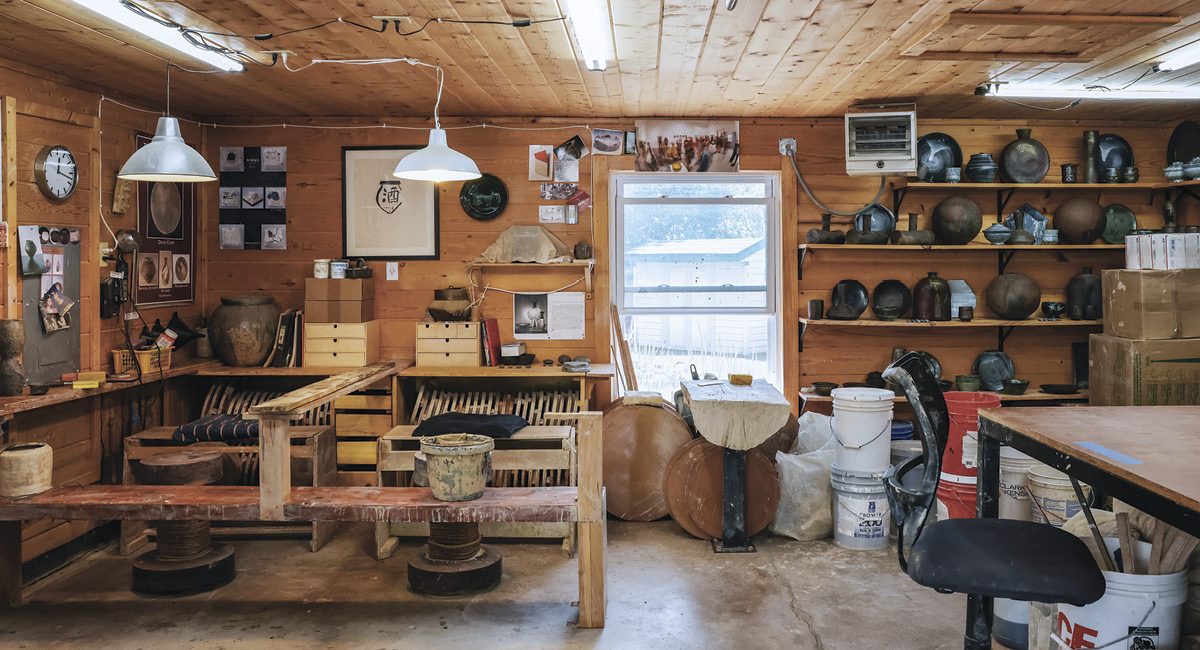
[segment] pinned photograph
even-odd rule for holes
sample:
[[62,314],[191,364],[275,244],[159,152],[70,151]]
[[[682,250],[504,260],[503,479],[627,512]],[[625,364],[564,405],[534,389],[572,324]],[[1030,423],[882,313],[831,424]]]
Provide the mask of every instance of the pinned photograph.
[[577,135],[555,148],[554,153],[559,160],[572,160],[577,161],[588,155],[589,149],[580,137]]
[[160,289],[170,289],[172,286],[173,273],[172,264],[172,253],[169,251],[160,251],[158,254],[159,260],[158,285]]
[[261,171],[266,172],[285,172],[287,165],[287,147],[261,147]]
[[174,239],[178,240],[183,238],[183,198],[181,185],[173,182],[155,182],[150,185],[149,197],[150,218],[148,222],[148,237],[162,239]]
[[137,258],[136,272],[138,287],[158,287],[158,268],[159,258],[157,253],[138,253]]
[[579,180],[579,160],[556,160],[554,164],[554,179],[556,183],[577,183]]
[[636,120],[636,137],[635,170],[640,171],[673,172],[737,172],[739,168],[739,123],[735,120]]
[[594,129],[592,139],[592,148],[597,155],[620,155],[622,152],[624,132],[619,130],[601,129]]
[[220,209],[239,209],[241,206],[241,187],[221,187],[219,190],[220,203],[219,204]]
[[[39,275],[48,271],[43,255],[41,235],[37,226],[18,226],[18,234],[20,243],[21,266],[23,275]],[[47,243],[49,240],[49,230],[45,233]]]
[[533,181],[547,181],[552,180],[553,150],[551,145],[529,145],[529,159],[528,163],[529,169],[528,180]]
[[548,293],[516,293],[514,297],[514,330],[515,338],[544,338],[548,336]]
[[286,208],[286,187],[269,187],[265,189],[265,207],[268,209],[282,209]]
[[220,249],[244,249],[245,245],[244,236],[244,224],[220,224]]
[[546,200],[565,200],[571,197],[578,189],[578,185],[574,183],[541,183],[540,190],[541,199]]
[[225,172],[243,172],[245,168],[244,151],[244,147],[220,147],[220,171]]
[[241,209],[260,209],[264,207],[265,199],[265,195],[264,188],[260,187],[252,187],[248,188],[242,188],[241,197]]
[[565,223],[565,205],[541,205],[539,208],[539,223]]
[[286,249],[286,225],[282,224],[263,224],[261,227],[261,249],[266,250],[281,250]]
[[628,155],[636,154],[636,131],[624,131],[624,153]]
[[176,285],[189,283],[191,279],[191,272],[190,255],[184,254],[174,254],[172,258],[173,262],[172,266],[174,275],[174,282]]

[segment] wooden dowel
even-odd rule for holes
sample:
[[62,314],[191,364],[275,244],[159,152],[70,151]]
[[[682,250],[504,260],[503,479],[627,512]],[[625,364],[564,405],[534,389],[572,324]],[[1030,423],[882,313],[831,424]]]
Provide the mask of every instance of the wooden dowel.
[[1130,574],[1137,573],[1135,555],[1129,523],[1129,516],[1127,512],[1121,512],[1116,514],[1116,520],[1118,528],[1118,538],[1121,550],[1122,566],[1124,573]]

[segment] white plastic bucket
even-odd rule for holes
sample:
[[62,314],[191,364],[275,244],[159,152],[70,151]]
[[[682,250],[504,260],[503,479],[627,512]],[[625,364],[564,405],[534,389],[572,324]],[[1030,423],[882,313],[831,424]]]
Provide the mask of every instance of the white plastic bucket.
[[831,465],[831,484],[833,488],[834,504],[833,510],[835,543],[845,548],[856,550],[878,550],[887,548],[890,522],[890,511],[883,483],[883,472],[863,474],[843,470],[836,462]]
[[1032,458],[1007,446],[1002,446],[1000,450],[999,471],[1000,493],[998,506],[1000,518],[1013,520],[1030,521],[1030,508],[1028,488],[1028,472],[1030,468],[1041,463]]
[[[1036,464],[1027,469],[1028,483],[1028,491],[1030,498],[1030,520],[1037,523],[1047,523],[1060,528],[1066,521],[1079,512],[1081,508],[1075,494],[1069,477],[1061,472],[1042,464]],[[1090,488],[1085,485],[1081,485],[1086,497]]]
[[[1180,644],[1182,611],[1187,597],[1186,571],[1163,575],[1130,574],[1102,571],[1106,581],[1106,592],[1100,600],[1082,607],[1060,604],[1055,629],[1061,647],[1108,647],[1165,650],[1177,650]],[[1138,568],[1148,566],[1151,547],[1147,542],[1134,542]],[[1120,545],[1114,538],[1104,538],[1110,553]]]
[[894,392],[886,389],[864,388],[840,388],[832,391],[833,405],[832,431],[837,443],[835,450],[835,462],[843,471],[856,474],[882,474],[889,466],[891,443],[890,437]]

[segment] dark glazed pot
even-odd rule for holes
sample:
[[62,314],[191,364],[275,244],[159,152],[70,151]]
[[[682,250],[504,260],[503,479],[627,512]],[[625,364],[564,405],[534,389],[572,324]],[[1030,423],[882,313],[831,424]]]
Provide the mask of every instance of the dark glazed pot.
[[1082,273],[1071,279],[1066,288],[1066,296],[1067,312],[1073,320],[1091,317],[1094,313],[1094,319],[1102,318],[1102,293],[1100,277],[1092,273],[1092,267],[1084,267]]
[[979,153],[971,156],[965,167],[965,173],[969,181],[976,183],[990,183],[995,181],[999,172],[999,166],[989,153]]
[[0,396],[8,397],[21,395],[24,386],[25,380],[22,360],[18,357],[14,357],[0,360]]
[[918,320],[941,321],[951,321],[951,290],[949,284],[934,272],[929,272],[927,278],[918,281],[913,291],[913,318]]
[[1004,174],[1011,182],[1020,183],[1036,183],[1044,179],[1049,170],[1050,162],[1050,157],[1044,145],[1031,137],[1032,130],[1028,128],[1016,129],[1018,139],[1009,143],[1002,152],[1000,159]]
[[982,228],[982,212],[979,206],[972,200],[965,197],[956,196],[945,199],[936,206],[932,214],[932,228],[937,237],[946,244],[955,245],[963,245],[969,243],[978,235]]
[[872,297],[872,310],[879,320],[890,321],[904,315],[910,308],[912,299],[911,292],[900,280],[885,280],[875,287]]
[[827,318],[835,320],[855,320],[865,311],[869,303],[868,293],[864,285],[856,280],[843,280],[834,287],[831,300],[831,306],[826,313]]
[[237,294],[220,297],[222,304],[214,312],[208,322],[209,338],[218,357],[227,365],[240,367],[261,366],[269,354],[274,343],[280,312],[272,296],[263,294]]
[[16,319],[5,319],[0,321],[0,358],[11,358],[22,356],[25,340],[25,336],[24,321]]
[[996,277],[989,285],[986,294],[988,306],[998,318],[1008,320],[1023,320],[1030,316],[1039,306],[1041,295],[1040,289],[1035,281],[1027,275],[1016,273],[1006,273]]
[[1076,197],[1063,202],[1054,213],[1054,226],[1059,232],[1060,240],[1066,244],[1079,245],[1092,244],[1103,231],[1106,221],[1103,210],[1097,202],[1083,197]]

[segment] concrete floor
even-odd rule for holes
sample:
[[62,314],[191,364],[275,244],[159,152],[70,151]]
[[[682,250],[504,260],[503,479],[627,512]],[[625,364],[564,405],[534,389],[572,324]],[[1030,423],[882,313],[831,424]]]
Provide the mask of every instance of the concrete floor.
[[965,598],[921,588],[900,573],[893,551],[847,552],[828,541],[805,543],[769,536],[759,537],[757,554],[719,555],[668,520],[654,523],[609,522],[607,627],[601,631],[576,628],[577,565],[552,544],[502,544],[504,579],[495,590],[469,598],[445,599],[416,596],[407,591],[406,558],[419,546],[403,544],[392,559],[375,562],[369,525],[344,526],[330,544],[314,555],[297,540],[244,541],[236,543],[239,574],[233,583],[213,593],[177,599],[144,599],[129,593],[130,559],[119,557],[113,545],[91,554],[26,590],[27,605],[0,614],[0,649],[150,649],[227,648],[375,650],[397,648],[486,650],[560,648],[664,650],[686,648],[865,650],[888,648],[926,650],[961,648]]

